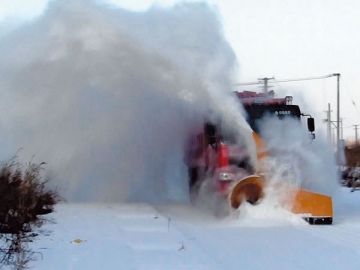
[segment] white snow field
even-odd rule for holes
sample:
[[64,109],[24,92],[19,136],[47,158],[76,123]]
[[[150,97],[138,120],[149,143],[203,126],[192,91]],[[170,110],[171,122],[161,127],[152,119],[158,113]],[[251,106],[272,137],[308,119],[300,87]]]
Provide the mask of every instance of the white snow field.
[[[145,204],[59,204],[55,212],[50,215],[55,222],[46,224],[32,247],[39,256],[33,263],[34,269],[145,269],[254,269],[360,269],[360,192],[351,193],[349,188],[341,188],[334,200],[334,225],[312,226],[291,215],[264,214],[242,215],[237,218],[222,220],[187,204],[177,204],[158,206]],[[241,210],[256,213],[255,209],[245,209],[254,206],[247,206]]]

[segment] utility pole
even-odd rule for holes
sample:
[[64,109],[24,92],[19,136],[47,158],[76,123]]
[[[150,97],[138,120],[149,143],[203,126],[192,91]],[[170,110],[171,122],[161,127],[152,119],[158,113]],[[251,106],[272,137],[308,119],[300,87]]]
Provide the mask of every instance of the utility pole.
[[340,161],[340,73],[335,73],[332,75],[337,77],[337,142],[336,146],[337,144],[336,150],[337,148],[337,163],[341,162]]
[[264,77],[266,78],[260,78],[257,80],[262,81],[263,81],[264,86],[263,89],[265,94],[269,93],[268,92],[268,87],[269,89],[268,82],[269,80],[273,80],[274,78],[275,77],[271,78]]
[[330,107],[330,103],[328,103],[328,109],[329,110],[325,111],[327,115],[327,119],[326,117],[325,121],[327,124],[327,138],[329,143],[331,143],[332,139],[332,137],[331,133],[332,133],[331,129],[331,125],[332,121],[331,120],[331,113],[332,111]]
[[358,126],[360,125],[353,125],[355,130],[355,143],[357,147],[358,144]]

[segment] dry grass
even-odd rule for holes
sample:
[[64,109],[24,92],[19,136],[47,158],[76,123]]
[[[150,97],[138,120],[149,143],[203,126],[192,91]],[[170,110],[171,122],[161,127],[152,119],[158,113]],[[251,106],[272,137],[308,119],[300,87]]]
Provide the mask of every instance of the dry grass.
[[24,168],[15,157],[0,168],[0,235],[2,246],[0,249],[1,256],[0,261],[1,265],[9,265],[16,269],[23,269],[27,268],[28,263],[34,259],[34,253],[28,247],[27,243],[32,241],[37,235],[32,232],[34,228],[42,226],[46,221],[43,215],[52,212],[55,206],[61,199],[57,191],[47,189],[46,185],[49,180],[42,180],[42,173],[44,162],[38,164],[31,162]]
[[347,162],[347,166],[352,167],[358,166],[360,163],[360,145],[359,145],[354,142],[347,143],[347,144],[345,148],[345,154]]
[[60,200],[60,198],[57,192],[52,190],[46,190],[46,184],[48,180],[42,181],[41,176],[41,171],[43,168],[44,163],[37,164],[30,162],[24,171],[21,165],[15,158],[10,163],[4,164],[0,170],[0,233],[14,233],[31,231],[31,223],[36,223],[41,215],[52,212],[56,203]]

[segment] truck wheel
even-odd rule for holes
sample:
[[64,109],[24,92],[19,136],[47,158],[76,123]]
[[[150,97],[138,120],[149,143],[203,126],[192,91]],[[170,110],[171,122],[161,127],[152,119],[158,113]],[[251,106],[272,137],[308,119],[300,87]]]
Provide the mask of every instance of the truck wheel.
[[194,204],[198,195],[199,191],[199,171],[197,167],[194,167],[190,168],[190,166],[188,171],[189,183],[189,195],[191,203]]
[[230,215],[231,213],[230,203],[229,202],[227,198],[222,196],[217,196],[215,200],[214,211],[214,213],[217,218],[224,218]]
[[191,190],[195,185],[198,179],[198,169],[197,167],[193,167],[188,169],[189,185],[189,189]]

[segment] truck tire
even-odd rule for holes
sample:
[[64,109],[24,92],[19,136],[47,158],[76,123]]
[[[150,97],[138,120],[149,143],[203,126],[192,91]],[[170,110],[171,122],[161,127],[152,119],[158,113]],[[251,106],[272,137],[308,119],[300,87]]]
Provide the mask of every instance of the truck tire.
[[188,171],[189,183],[189,194],[190,202],[193,204],[195,204],[196,199],[198,196],[200,184],[199,181],[199,171],[198,167],[189,167]]
[[216,202],[214,206],[214,213],[215,217],[219,218],[223,218],[229,216],[231,213],[231,208],[227,197],[225,197],[220,195],[216,197],[215,202]]
[[198,168],[196,167],[189,167],[188,171],[189,183],[189,189],[191,190],[195,185],[198,180]]

